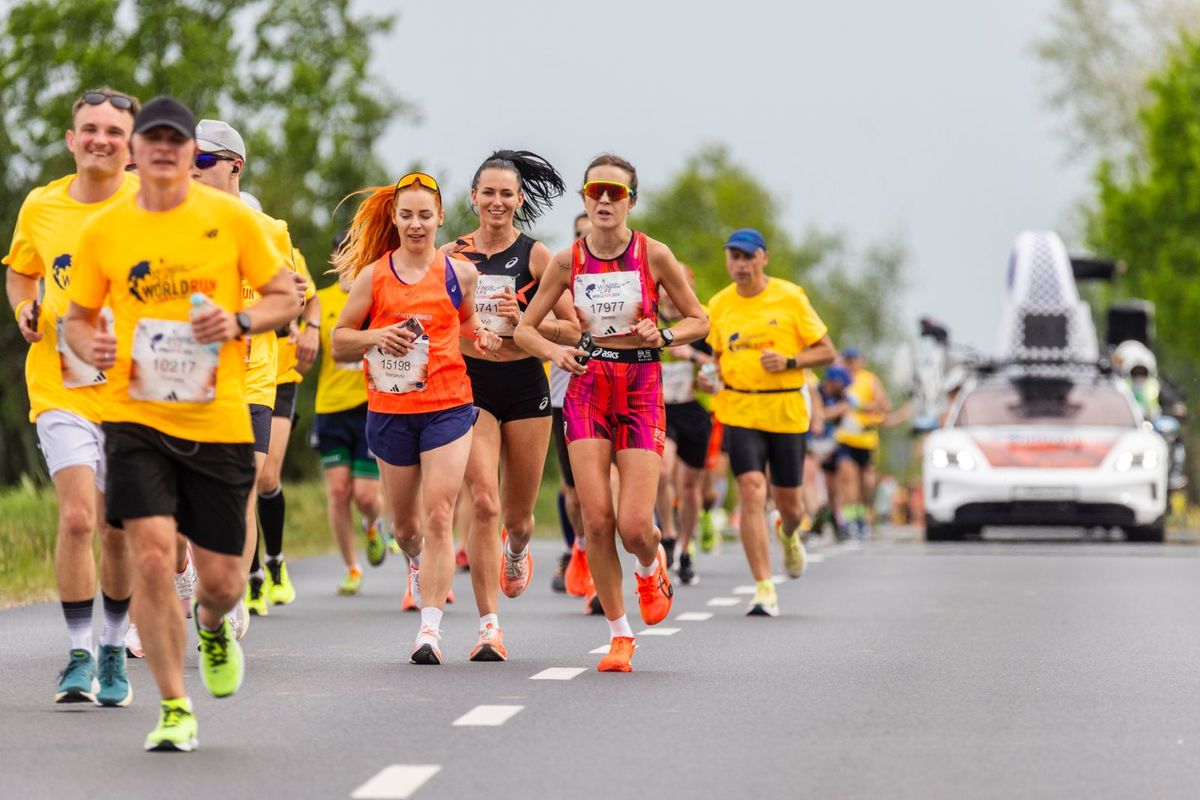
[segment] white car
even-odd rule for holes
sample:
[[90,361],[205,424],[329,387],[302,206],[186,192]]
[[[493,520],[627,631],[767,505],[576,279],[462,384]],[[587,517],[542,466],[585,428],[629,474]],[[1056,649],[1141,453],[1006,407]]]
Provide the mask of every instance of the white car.
[[929,435],[924,447],[923,466],[927,541],[956,539],[979,532],[983,526],[1050,526],[1121,527],[1130,541],[1163,541],[1167,503],[1168,450],[1163,439],[1146,424],[1129,391],[1117,378],[1099,368],[1063,365],[1013,366],[984,370],[969,381],[951,409],[945,426]]

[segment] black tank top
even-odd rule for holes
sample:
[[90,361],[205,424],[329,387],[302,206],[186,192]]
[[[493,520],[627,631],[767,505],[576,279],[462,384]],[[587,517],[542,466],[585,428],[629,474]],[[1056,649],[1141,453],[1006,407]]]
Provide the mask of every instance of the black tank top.
[[457,238],[450,256],[467,260],[474,264],[481,275],[494,275],[514,278],[514,288],[521,311],[525,311],[537,288],[537,282],[532,274],[530,266],[530,256],[536,240],[521,232],[514,243],[504,250],[489,257],[476,249],[473,234]]

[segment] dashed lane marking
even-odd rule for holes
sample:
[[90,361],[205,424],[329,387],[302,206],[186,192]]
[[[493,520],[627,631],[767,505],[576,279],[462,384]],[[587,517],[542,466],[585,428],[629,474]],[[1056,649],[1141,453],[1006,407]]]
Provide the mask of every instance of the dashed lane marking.
[[610,649],[610,644],[605,644],[599,647],[588,652],[591,654],[607,654]]
[[754,595],[756,592],[756,587],[753,585],[742,585],[734,588],[732,592],[736,595]]
[[710,607],[731,607],[740,605],[742,601],[736,597],[716,597],[707,601],[706,605]]
[[501,726],[522,710],[525,706],[519,705],[479,705],[453,722],[453,726]]
[[[536,674],[531,676],[530,680],[570,680],[586,671],[585,668],[571,668],[555,667],[553,668],[548,668]],[[605,649],[607,652],[607,645]]]
[[442,769],[440,765],[391,765],[381,771],[354,791],[350,797],[354,800],[406,800]]
[[686,612],[678,615],[674,618],[676,621],[687,622],[693,622],[706,621],[710,619],[714,616],[712,612]]
[[659,627],[652,628],[647,628],[636,634],[635,636],[670,636],[680,632],[681,628]]

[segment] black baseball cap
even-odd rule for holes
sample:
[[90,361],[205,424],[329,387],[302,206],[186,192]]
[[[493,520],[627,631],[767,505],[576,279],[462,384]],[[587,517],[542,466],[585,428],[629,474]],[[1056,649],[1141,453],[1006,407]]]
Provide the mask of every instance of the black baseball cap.
[[144,105],[135,117],[133,133],[142,133],[153,128],[163,126],[171,128],[189,139],[195,139],[196,121],[193,112],[184,104],[171,96],[158,96]]

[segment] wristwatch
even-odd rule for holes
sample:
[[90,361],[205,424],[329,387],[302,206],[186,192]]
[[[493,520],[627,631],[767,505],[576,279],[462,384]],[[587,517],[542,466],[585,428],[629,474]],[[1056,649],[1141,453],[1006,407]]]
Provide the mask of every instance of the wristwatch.
[[786,363],[785,365],[787,369],[797,369],[797,362],[795,357],[790,357],[786,359]]
[[251,327],[251,320],[248,314],[244,311],[235,314],[235,319],[239,329],[240,335],[244,336],[250,333]]
[[668,347],[673,344],[675,337],[671,329],[659,329],[659,333],[663,340],[663,347]]

